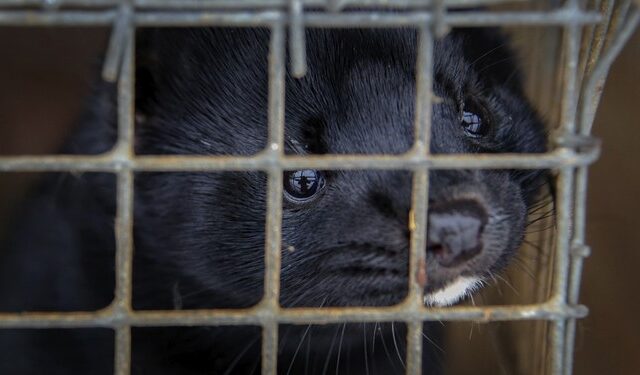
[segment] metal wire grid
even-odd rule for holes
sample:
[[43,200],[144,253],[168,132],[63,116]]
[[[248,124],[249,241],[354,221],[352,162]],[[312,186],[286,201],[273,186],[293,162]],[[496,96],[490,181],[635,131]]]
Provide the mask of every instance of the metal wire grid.
[[[0,171],[98,171],[115,173],[117,178],[116,249],[116,287],[114,300],[107,308],[94,312],[0,313],[0,328],[107,327],[115,329],[115,374],[122,375],[130,373],[131,326],[252,325],[262,325],[262,374],[277,374],[278,324],[296,324],[348,322],[403,321],[407,324],[407,374],[421,374],[422,322],[438,320],[467,320],[485,322],[507,320],[546,320],[551,322],[551,371],[555,374],[571,374],[575,320],[587,315],[587,308],[577,303],[582,263],[589,250],[584,243],[584,228],[587,166],[598,157],[599,147],[589,136],[595,109],[607,70],[640,19],[640,12],[627,1],[627,10],[618,11],[619,19],[615,20],[612,14],[587,11],[578,0],[568,0],[563,7],[548,11],[495,12],[477,11],[451,14],[446,12],[449,5],[488,3],[492,1],[353,0],[347,4],[363,7],[375,6],[376,10],[347,13],[337,12],[347,1],[293,0],[244,1],[170,0],[1,0],[0,5],[0,25],[114,25],[103,72],[104,79],[118,82],[118,142],[111,151],[103,155],[31,156],[0,157]],[[218,171],[223,170],[259,170],[268,173],[264,296],[259,304],[249,309],[178,311],[134,311],[131,306],[133,237],[133,173],[139,171]],[[419,278],[425,277],[423,268],[428,201],[424,192],[428,190],[430,169],[459,169],[465,168],[512,168],[533,169],[548,168],[557,170],[557,230],[553,292],[551,298],[542,303],[514,306],[425,308]],[[411,237],[408,297],[401,304],[389,307],[309,308],[283,308],[279,306],[281,246],[282,192],[282,170],[307,169],[408,169],[413,171]],[[222,156],[139,156],[134,154],[134,32],[138,26],[223,26],[262,27],[271,29],[269,56],[268,146],[260,154],[250,157]],[[562,93],[557,148],[545,154],[455,155],[430,155],[429,148],[432,93],[432,56],[434,39],[452,26],[551,25],[563,27]],[[304,39],[304,27],[415,27],[419,33],[416,80],[415,145],[404,155],[347,155],[291,156],[283,153],[285,52],[286,32],[288,27],[293,75],[302,76],[306,70]],[[596,26],[589,37],[582,40],[582,27],[604,21],[616,27]],[[327,5],[327,10],[307,11],[304,5]],[[385,12],[388,7],[415,8],[410,12]],[[590,60],[581,59],[581,50],[589,52]],[[614,1],[602,1],[600,7],[613,6]]]

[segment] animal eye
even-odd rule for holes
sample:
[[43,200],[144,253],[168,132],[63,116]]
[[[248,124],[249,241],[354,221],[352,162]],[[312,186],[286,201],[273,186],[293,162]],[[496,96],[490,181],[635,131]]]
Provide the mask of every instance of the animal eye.
[[309,200],[321,190],[325,185],[325,179],[322,172],[315,170],[300,170],[296,171],[285,172],[284,177],[284,188],[286,197],[293,202],[304,202]]
[[476,138],[482,137],[488,133],[489,124],[486,118],[484,110],[472,101],[466,101],[462,111],[461,124],[463,127],[466,134],[471,137]]

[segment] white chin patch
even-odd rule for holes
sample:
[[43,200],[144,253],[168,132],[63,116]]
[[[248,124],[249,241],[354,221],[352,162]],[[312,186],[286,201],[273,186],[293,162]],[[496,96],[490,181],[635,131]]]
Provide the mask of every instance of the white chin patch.
[[440,289],[424,296],[424,303],[429,306],[445,306],[453,304],[478,289],[479,289],[482,284],[482,279],[475,277],[468,277],[460,276],[452,282]]

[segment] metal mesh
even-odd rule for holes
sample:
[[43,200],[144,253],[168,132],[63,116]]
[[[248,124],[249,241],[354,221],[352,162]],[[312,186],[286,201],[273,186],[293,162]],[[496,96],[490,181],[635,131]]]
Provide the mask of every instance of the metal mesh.
[[[585,198],[588,165],[598,157],[598,142],[589,136],[596,107],[608,68],[640,19],[640,11],[629,1],[569,1],[556,7],[551,1],[544,10],[534,10],[523,3],[524,10],[478,10],[450,13],[449,7],[494,4],[497,0],[422,1],[418,0],[267,0],[128,0],[1,0],[0,5],[0,26],[114,25],[102,77],[118,83],[118,142],[110,152],[101,155],[19,156],[0,156],[0,171],[103,171],[117,174],[116,255],[116,297],[108,308],[93,312],[0,313],[0,328],[109,327],[115,330],[115,374],[129,374],[131,365],[131,326],[262,325],[262,374],[277,374],[278,325],[341,322],[370,322],[401,321],[407,323],[407,374],[421,374],[422,321],[459,320],[483,322],[513,320],[547,320],[551,325],[549,369],[555,374],[571,374],[575,321],[587,314],[587,308],[577,303],[582,262],[590,249],[584,244]],[[249,309],[178,311],[136,311],[132,310],[133,176],[138,171],[219,171],[223,170],[259,170],[268,173],[264,296],[259,304]],[[555,239],[552,298],[536,304],[474,307],[425,308],[418,278],[422,272],[428,203],[427,196],[430,169],[468,169],[472,168],[549,168],[557,171],[557,235]],[[282,198],[282,170],[309,169],[401,169],[413,171],[412,217],[408,297],[401,304],[389,307],[308,308],[282,308],[279,304],[280,281]],[[269,67],[268,146],[256,156],[140,156],[134,154],[134,28],[142,26],[219,26],[270,27]],[[288,30],[293,74],[301,77],[306,71],[304,27],[411,27],[419,30],[414,146],[403,155],[347,155],[285,156],[283,141],[284,125],[285,43]],[[554,148],[544,154],[430,155],[429,149],[432,91],[433,40],[454,26],[554,26],[563,31],[555,63],[560,101],[554,104],[558,118],[552,118]],[[359,7],[359,12],[341,12],[347,6]]]

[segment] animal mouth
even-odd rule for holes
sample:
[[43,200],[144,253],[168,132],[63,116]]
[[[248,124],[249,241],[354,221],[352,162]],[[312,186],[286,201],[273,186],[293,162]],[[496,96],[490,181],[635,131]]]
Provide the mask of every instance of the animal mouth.
[[481,278],[473,276],[463,276],[461,275],[440,288],[428,293],[424,297],[424,303],[429,306],[446,306],[454,304],[475,291],[481,287],[483,283]]
[[[347,288],[350,292],[340,287],[341,293],[347,293],[351,299],[350,304],[380,305],[381,301],[384,305],[398,303],[406,296],[408,275],[408,248],[402,251],[366,244],[349,244],[326,251],[319,264],[318,270],[338,283],[352,286]],[[425,259],[418,272],[418,281],[425,291],[424,300],[424,305],[437,307],[453,305],[477,290],[483,285],[482,277],[469,275],[457,266],[446,267],[438,262],[438,255],[446,251],[441,244],[429,243],[427,253],[431,255],[430,259]],[[447,275],[441,275],[434,279],[427,269],[428,261],[435,261],[446,271]]]
[[358,266],[348,265],[341,268],[335,270],[334,273],[344,276],[360,276],[365,275],[371,277],[390,277],[405,278],[405,274],[401,270],[392,268],[369,266],[364,265]]

